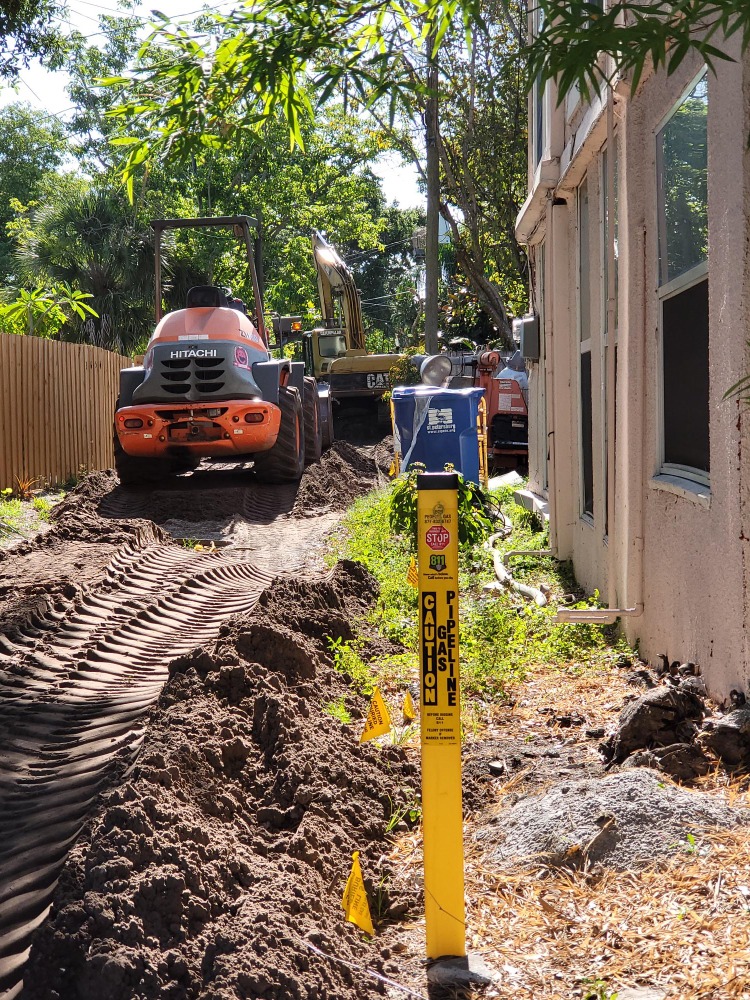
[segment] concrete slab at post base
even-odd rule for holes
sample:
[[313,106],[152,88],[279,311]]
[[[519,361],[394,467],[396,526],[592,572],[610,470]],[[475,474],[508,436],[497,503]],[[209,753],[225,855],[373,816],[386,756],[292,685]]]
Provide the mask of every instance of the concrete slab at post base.
[[471,954],[461,957],[447,957],[438,959],[427,968],[427,978],[429,983],[437,985],[468,986],[484,987],[500,983],[500,974],[489,966],[480,955]]

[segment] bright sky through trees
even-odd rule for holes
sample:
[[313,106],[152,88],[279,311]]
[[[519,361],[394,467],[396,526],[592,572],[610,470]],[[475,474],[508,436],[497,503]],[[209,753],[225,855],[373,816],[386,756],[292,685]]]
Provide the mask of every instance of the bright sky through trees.
[[[64,88],[69,80],[63,71],[49,72],[35,60],[31,67],[20,74],[20,83],[14,88],[0,86],[0,107],[22,100],[40,109],[45,114],[65,119],[72,104]],[[412,166],[405,164],[396,153],[388,153],[372,169],[382,180],[385,197],[389,203],[397,202],[400,208],[424,207],[425,196],[418,190],[416,172]],[[89,40],[94,41],[99,30],[98,14],[126,14],[118,9],[116,0],[106,0],[101,4],[88,0],[69,0],[69,18],[64,26],[82,32]],[[138,5],[133,12],[148,22],[155,7],[168,16],[177,20],[201,11],[203,4],[200,0],[150,0]],[[233,0],[218,1],[210,9],[223,11],[231,9]],[[144,38],[147,33],[144,25]]]

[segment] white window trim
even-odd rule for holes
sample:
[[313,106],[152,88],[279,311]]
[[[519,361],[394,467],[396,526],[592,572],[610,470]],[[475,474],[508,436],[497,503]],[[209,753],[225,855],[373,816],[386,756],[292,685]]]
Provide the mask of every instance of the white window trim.
[[669,111],[664,116],[657,124],[654,130],[654,135],[658,140],[658,135],[674,116],[677,112],[682,104],[694,89],[701,79],[707,76],[708,71],[705,63],[703,66],[683,89]]
[[665,470],[669,468],[679,468],[675,466],[665,466],[663,472],[656,475],[650,480],[650,488],[658,491],[667,492],[681,497],[707,509],[711,506],[712,493],[706,486],[680,475],[671,474]]
[[657,243],[655,256],[656,264],[656,283],[658,314],[657,412],[657,470],[651,480],[651,487],[676,494],[707,507],[711,505],[710,472],[665,461],[664,418],[663,304],[666,300],[708,278],[708,258],[664,284],[660,284],[661,278],[661,266],[659,240],[661,220],[659,216],[659,150],[659,136],[697,84],[708,74],[705,65],[688,83],[670,109],[654,129],[655,157],[657,165],[657,214],[655,230]]
[[[578,456],[578,503],[579,519],[590,527],[594,527],[594,513],[584,510],[585,485],[584,480],[583,443],[581,357],[588,352],[591,356],[591,403],[593,412],[593,355],[592,351],[593,339],[589,328],[587,340],[582,340],[581,277],[581,189],[586,183],[588,195],[589,205],[587,245],[589,250],[589,269],[591,261],[591,213],[591,195],[588,172],[586,172],[576,189],[576,294],[577,312],[576,333],[579,346],[576,378],[578,418],[577,422]],[[589,279],[589,296],[591,293],[591,283]],[[595,509],[595,497],[591,497]],[[592,439],[592,462],[593,460],[593,443]]]
[[657,380],[658,419],[657,424],[657,470],[652,480],[652,485],[708,505],[710,501],[710,472],[665,461],[664,420],[664,369],[663,346],[663,302],[708,278],[708,262],[704,261],[668,284],[657,289],[659,320]]

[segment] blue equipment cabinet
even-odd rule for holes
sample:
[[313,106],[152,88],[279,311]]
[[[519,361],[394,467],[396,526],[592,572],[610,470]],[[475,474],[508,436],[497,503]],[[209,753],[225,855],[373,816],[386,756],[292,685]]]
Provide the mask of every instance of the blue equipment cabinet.
[[446,463],[450,463],[469,481],[486,486],[486,430],[484,390],[480,388],[447,389],[433,386],[420,385],[394,388],[392,394],[395,448],[402,471],[406,471],[415,463],[422,463],[428,472],[442,472]]

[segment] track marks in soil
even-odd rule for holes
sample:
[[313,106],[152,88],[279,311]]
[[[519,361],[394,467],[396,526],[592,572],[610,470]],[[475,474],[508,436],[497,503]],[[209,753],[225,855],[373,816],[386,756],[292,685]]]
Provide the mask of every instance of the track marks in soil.
[[158,544],[149,548],[125,547],[109,563],[100,590],[87,594],[67,612],[52,611],[10,636],[0,636],[0,841],[0,996],[16,997],[33,931],[45,917],[65,858],[99,792],[133,764],[144,738],[146,714],[158,697],[167,676],[167,662],[215,638],[225,619],[250,610],[274,577],[271,572],[220,553],[203,553]]
[[[45,543],[26,543],[20,554],[45,570],[66,552],[66,546],[91,543],[91,549],[125,543],[112,557],[101,576],[86,575],[90,587],[82,590],[66,563],[67,587],[34,579],[27,564],[23,576],[35,581],[26,594],[35,600],[36,614],[24,616],[22,605],[15,609],[7,635],[0,634],[0,998],[18,997],[33,932],[44,921],[69,850],[82,829],[100,792],[130,772],[145,738],[147,722],[167,679],[168,664],[215,640],[227,619],[250,611],[273,579],[322,580],[322,536],[355,495],[375,484],[377,462],[347,444],[337,445],[305,473],[301,483],[283,487],[263,485],[240,471],[208,471],[177,479],[158,491],[124,490],[110,471],[89,476],[54,510],[54,525]],[[175,537],[215,538],[232,546],[210,553],[166,544],[165,530]],[[43,545],[48,555],[40,560],[35,548]]]

